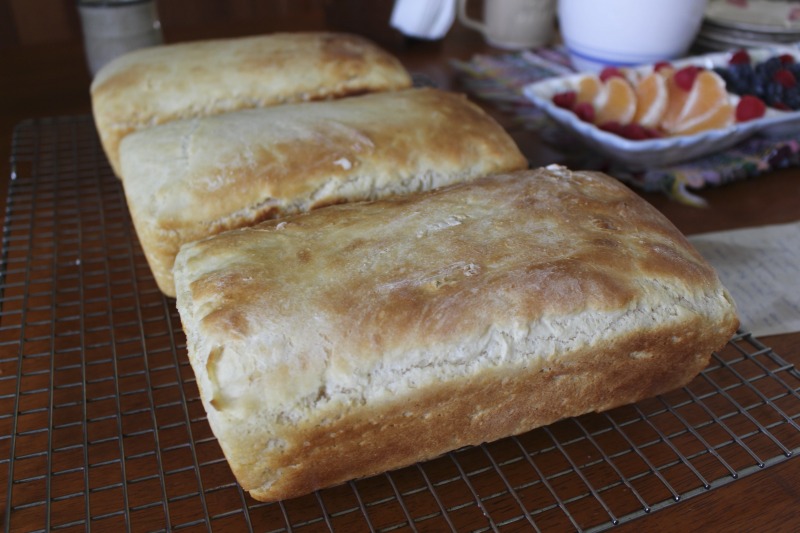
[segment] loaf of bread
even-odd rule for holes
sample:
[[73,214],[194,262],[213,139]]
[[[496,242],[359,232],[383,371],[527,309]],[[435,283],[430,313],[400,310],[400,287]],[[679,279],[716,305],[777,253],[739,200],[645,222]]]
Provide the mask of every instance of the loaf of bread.
[[258,500],[283,499],[438,456],[449,450],[517,434],[568,417],[629,403],[685,385],[707,365],[712,351],[727,343],[738,324],[732,300],[713,270],[661,214],[621,184],[605,175],[554,167],[492,176],[405,198],[334,206],[225,233],[183,247],[176,261],[177,304],[188,343],[188,352],[209,422],[240,484]]
[[190,42],[141,49],[117,58],[98,72],[91,86],[93,114],[103,147],[114,171],[119,177],[118,147],[120,140],[133,131],[178,119],[222,113],[240,109],[311,100],[325,99],[369,92],[408,88],[412,84],[409,74],[395,57],[363,38],[347,34],[327,33],[278,33],[262,36]]
[[262,220],[335,203],[376,198],[434,188],[492,173],[525,168],[528,163],[508,134],[493,119],[463,96],[434,89],[410,89],[333,100],[248,110],[166,124],[129,135],[121,145],[123,185],[136,231],[159,287],[166,295],[175,296],[171,272],[174,258],[182,244],[229,229],[253,224]]

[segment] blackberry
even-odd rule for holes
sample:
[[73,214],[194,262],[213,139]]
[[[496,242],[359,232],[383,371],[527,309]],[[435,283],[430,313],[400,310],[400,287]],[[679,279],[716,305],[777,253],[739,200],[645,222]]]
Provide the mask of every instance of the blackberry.
[[800,110],[800,91],[796,90],[788,91],[784,96],[785,100],[784,102],[790,109],[795,110]]
[[753,94],[763,98],[766,94],[768,92],[768,88],[771,82],[763,76],[755,76],[750,85],[742,94]]
[[754,84],[755,76],[755,72],[752,65],[745,63],[731,64],[728,68],[720,67],[714,69],[725,81],[729,91],[738,94],[746,94],[750,91]]
[[783,63],[780,57],[774,55],[756,66],[756,72],[761,71],[765,74],[767,74],[771,77],[776,71],[784,67]]
[[770,106],[774,107],[785,102],[784,87],[775,83],[766,84],[763,94],[758,95]]
[[[781,56],[774,56],[756,64],[749,62],[733,62],[725,67],[718,67],[714,69],[724,80],[728,91],[741,96],[746,95],[752,95],[762,99],[768,106],[784,109],[800,110],[800,62]],[[789,72],[799,82],[795,85],[790,83],[791,79]]]

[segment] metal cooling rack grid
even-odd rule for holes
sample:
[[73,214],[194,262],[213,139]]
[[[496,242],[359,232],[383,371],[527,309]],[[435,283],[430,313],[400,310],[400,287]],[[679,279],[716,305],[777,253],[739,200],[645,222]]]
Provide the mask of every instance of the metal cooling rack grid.
[[159,294],[129,220],[121,186],[108,170],[90,117],[69,117],[24,123],[15,132],[9,200],[5,218],[0,283],[0,485],[7,488],[0,501],[6,531],[157,530],[353,531],[532,530],[601,530],[679,502],[786,460],[800,450],[800,374],[751,335],[739,334],[713,358],[711,365],[686,388],[609,412],[568,419],[514,438],[453,452],[438,459],[285,502],[265,504],[252,500],[239,489],[207,424],[186,355],[175,304]]

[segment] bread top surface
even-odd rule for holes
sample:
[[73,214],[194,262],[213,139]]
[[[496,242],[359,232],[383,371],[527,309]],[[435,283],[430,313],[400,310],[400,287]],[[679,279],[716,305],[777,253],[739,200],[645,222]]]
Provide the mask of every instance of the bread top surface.
[[214,114],[240,109],[343,96],[368,92],[409,88],[412,80],[398,59],[362,37],[346,33],[278,33],[260,36],[179,43],[141,49],[117,58],[99,71],[91,85],[93,113],[104,146],[115,169],[119,139],[132,131],[177,119]]
[[489,367],[542,364],[541,360],[596,343],[674,324],[703,322],[723,345],[736,323],[734,306],[714,271],[669,221],[625,186],[602,174],[549,168],[483,178],[421,195],[369,203],[341,205],[233,231],[182,247],[174,268],[178,302],[201,392],[215,411],[209,418],[239,419],[260,405],[259,416],[287,421],[321,402],[357,402],[367,395],[398,394],[428,382]]
[[103,68],[93,80],[90,91],[99,118],[117,122],[146,122],[158,116],[192,116],[206,107],[216,106],[223,110],[291,102],[377,90],[385,90],[411,87],[410,75],[395,57],[364,38],[349,34],[300,32],[236,38],[187,42],[139,49],[118,58]]
[[452,181],[495,172],[525,168],[527,162],[507,133],[489,116],[463,96],[434,89],[411,89],[360,96],[326,102],[315,102],[249,110],[167,124],[130,135],[122,144],[122,165],[126,196],[135,219],[166,231],[218,223],[240,210],[251,209],[258,204],[268,204],[275,213],[305,211],[320,205],[380,196],[383,189],[405,192],[409,179],[424,180],[427,174],[434,183],[443,177]]

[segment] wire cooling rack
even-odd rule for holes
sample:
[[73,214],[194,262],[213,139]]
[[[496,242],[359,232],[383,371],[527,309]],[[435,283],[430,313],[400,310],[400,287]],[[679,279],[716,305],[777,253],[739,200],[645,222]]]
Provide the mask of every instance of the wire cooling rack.
[[109,170],[90,117],[70,117],[21,123],[15,133],[0,271],[0,458],[0,504],[6,531],[112,530],[145,531],[199,530],[314,531],[458,531],[601,530],[680,502],[791,458],[800,450],[800,374],[751,335],[739,334],[713,358],[710,366],[686,388],[605,413],[570,419],[509,439],[456,451],[425,463],[280,503],[264,504],[252,500],[238,487],[208,426],[190,367],[174,302],[161,296],[152,278],[130,222],[121,186]]

